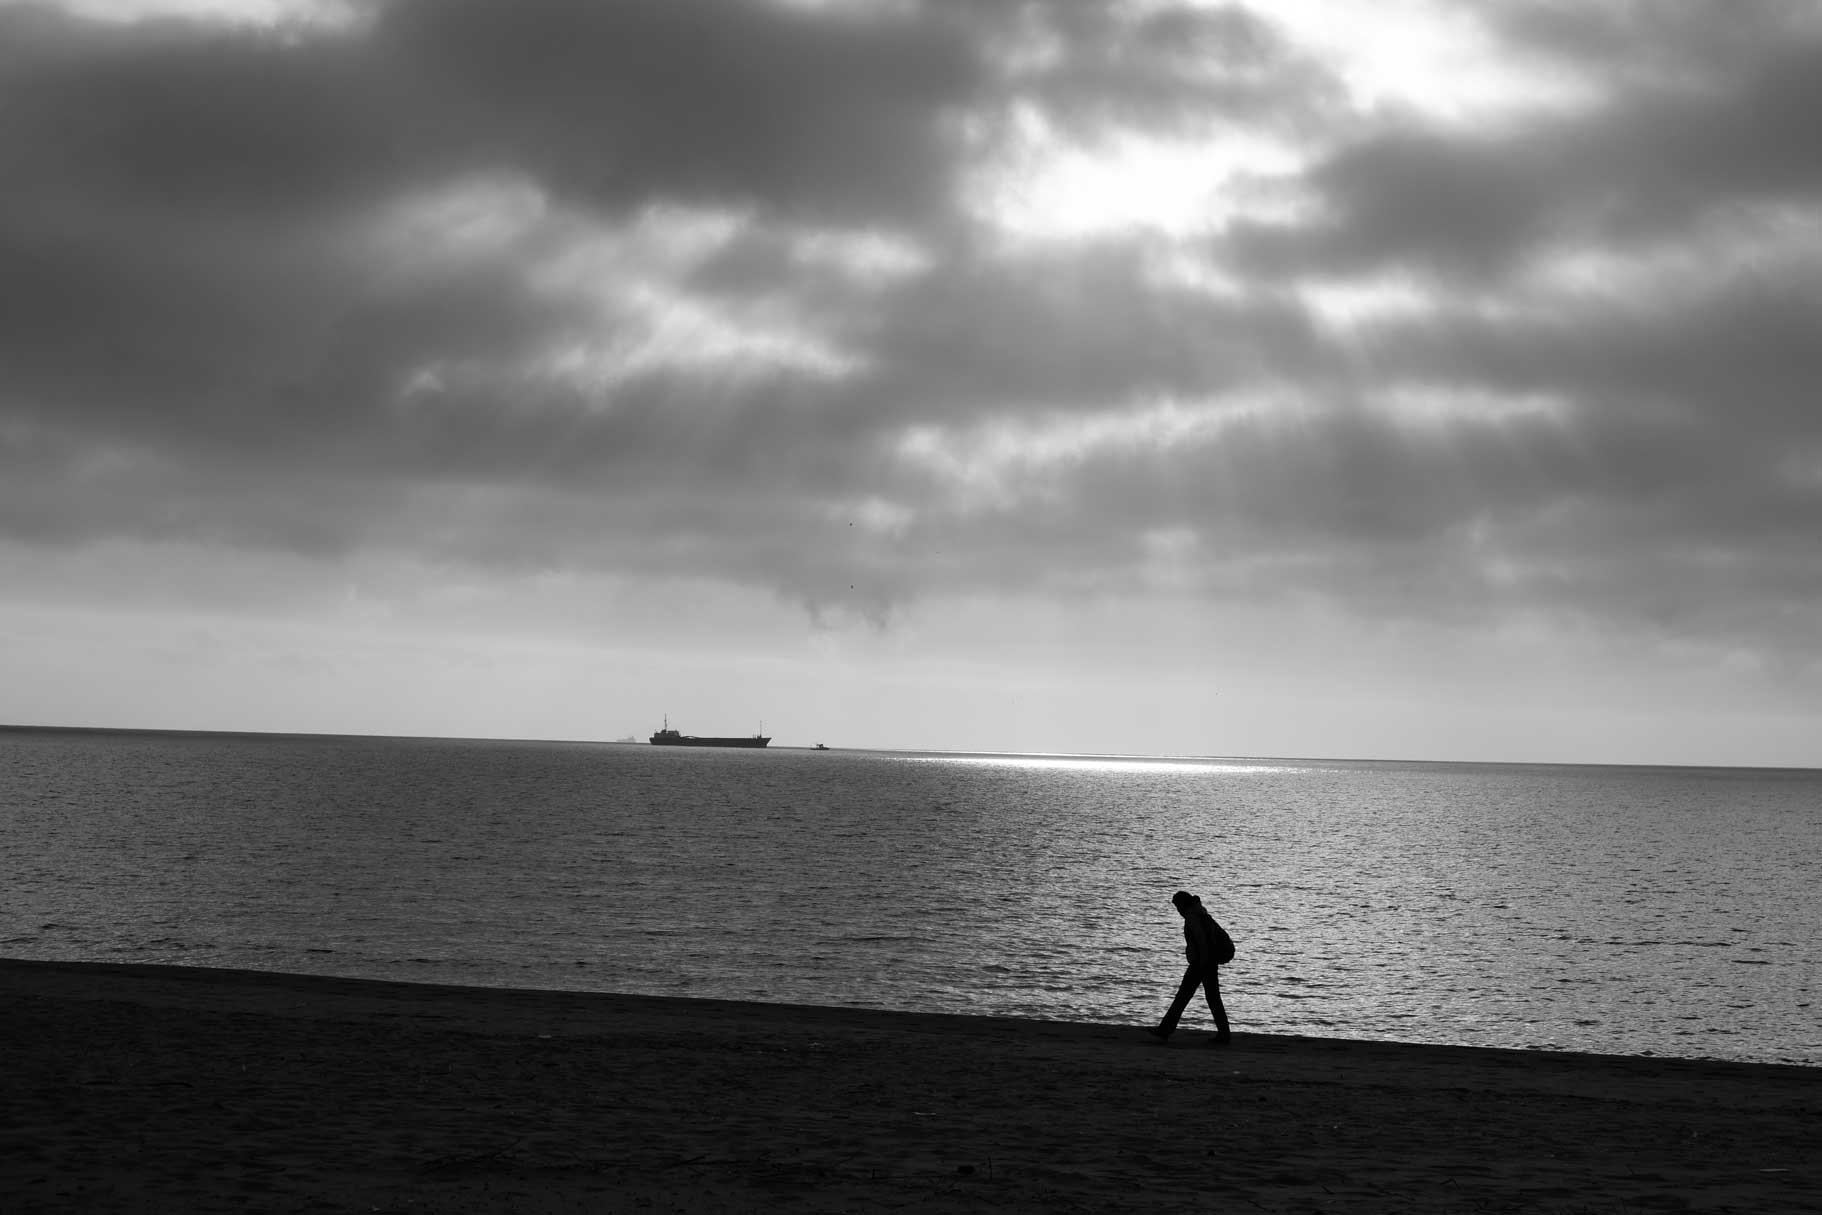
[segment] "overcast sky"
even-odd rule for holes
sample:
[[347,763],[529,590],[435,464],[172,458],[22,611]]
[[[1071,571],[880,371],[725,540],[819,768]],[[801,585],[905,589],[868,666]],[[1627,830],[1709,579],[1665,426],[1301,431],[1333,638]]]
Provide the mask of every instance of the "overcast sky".
[[1734,0],[1179,3],[1048,0],[250,0],[0,1],[0,722],[575,738],[758,729],[786,744],[1101,752],[1822,765],[1822,5]]

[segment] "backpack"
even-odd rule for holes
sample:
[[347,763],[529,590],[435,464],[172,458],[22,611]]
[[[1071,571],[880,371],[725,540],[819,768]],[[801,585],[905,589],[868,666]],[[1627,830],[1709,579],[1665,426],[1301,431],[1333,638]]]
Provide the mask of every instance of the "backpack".
[[1203,910],[1202,916],[1209,930],[1214,949],[1214,963],[1218,965],[1230,963],[1235,955],[1234,942],[1222,926],[1210,915]]

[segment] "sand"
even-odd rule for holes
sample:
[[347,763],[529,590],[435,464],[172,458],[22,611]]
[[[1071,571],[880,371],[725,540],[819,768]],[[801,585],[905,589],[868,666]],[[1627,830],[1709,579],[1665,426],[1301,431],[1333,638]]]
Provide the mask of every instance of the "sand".
[[1822,1210],[1822,1069],[1245,1035],[1223,1049],[1189,1028],[1161,1046],[1137,1028],[611,995],[462,988],[208,969],[0,961],[0,1208],[9,1211],[889,1211],[1578,1212]]

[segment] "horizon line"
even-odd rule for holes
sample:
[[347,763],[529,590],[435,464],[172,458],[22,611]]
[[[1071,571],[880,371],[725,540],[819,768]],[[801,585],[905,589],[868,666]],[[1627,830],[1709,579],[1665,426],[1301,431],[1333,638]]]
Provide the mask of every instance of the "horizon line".
[[[921,746],[826,746],[828,752],[1065,760],[1158,762],[1313,764],[1415,764],[1445,766],[1564,767],[1736,771],[1772,773],[1822,773],[1822,766],[1766,764],[1559,760],[1466,759],[1350,756],[1236,755],[1161,753],[1022,751]],[[0,722],[0,732],[184,735],[196,735],[259,739],[295,738],[550,744],[584,746],[650,746],[637,738],[557,738],[522,736],[399,734],[303,730],[241,730],[193,727],[108,726]],[[769,747],[764,750],[818,751],[818,744],[806,743]]]

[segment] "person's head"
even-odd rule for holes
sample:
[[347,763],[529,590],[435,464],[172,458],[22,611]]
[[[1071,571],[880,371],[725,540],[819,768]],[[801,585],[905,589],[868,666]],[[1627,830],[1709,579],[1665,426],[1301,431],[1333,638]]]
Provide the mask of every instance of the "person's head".
[[1172,897],[1171,901],[1182,916],[1187,917],[1193,914],[1199,904],[1199,900],[1196,896],[1185,890],[1179,890]]

